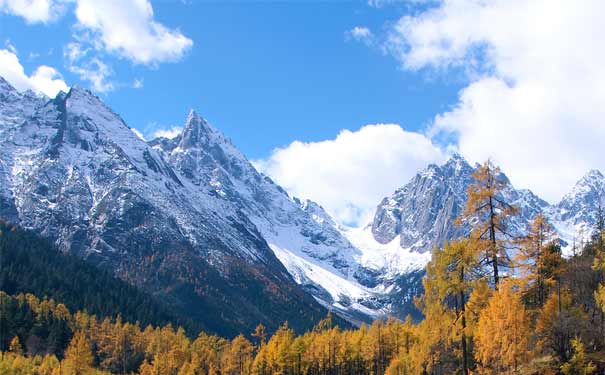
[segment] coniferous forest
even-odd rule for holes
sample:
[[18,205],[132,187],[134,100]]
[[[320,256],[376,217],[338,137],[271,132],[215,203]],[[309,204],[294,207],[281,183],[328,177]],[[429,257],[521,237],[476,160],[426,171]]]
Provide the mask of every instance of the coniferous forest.
[[[308,332],[298,335],[285,323],[275,332],[267,332],[261,324],[254,332],[244,332],[232,339],[218,337],[203,332],[154,299],[75,259],[49,255],[44,241],[6,223],[0,227],[2,259],[0,306],[0,374],[82,375],[91,374],[205,375],[212,374],[299,375],[390,374],[605,374],[605,225],[601,214],[591,241],[573,244],[571,254],[564,254],[551,226],[543,216],[536,215],[523,237],[510,236],[507,226],[508,220],[518,213],[518,208],[506,201],[499,169],[487,161],[476,171],[466,207],[458,219],[460,225],[471,225],[468,235],[434,250],[423,281],[424,293],[414,301],[424,317],[421,321],[389,319],[352,329],[339,327],[329,315]],[[75,285],[88,285],[85,296]]]

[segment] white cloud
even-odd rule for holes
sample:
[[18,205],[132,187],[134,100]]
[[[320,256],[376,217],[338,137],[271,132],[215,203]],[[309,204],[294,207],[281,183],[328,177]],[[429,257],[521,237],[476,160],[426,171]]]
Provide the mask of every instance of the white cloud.
[[[170,28],[155,20],[152,6],[150,0],[0,0],[0,11],[25,18],[28,23],[46,23],[57,19],[67,11],[74,11],[77,22],[74,27],[73,40],[63,48],[69,71],[90,82],[94,91],[107,92],[119,87],[131,85],[111,82],[110,78],[114,72],[107,58],[113,56],[126,59],[136,64],[142,64],[155,67],[160,63],[178,61],[192,48],[193,41],[178,30]],[[142,80],[135,81],[134,87],[141,88]],[[12,47],[7,44],[7,49]]]
[[367,44],[371,43],[373,39],[373,35],[370,29],[366,27],[362,26],[356,26],[350,30],[345,33],[345,37],[348,39],[352,39],[363,42]]
[[0,52],[0,75],[16,88],[21,91],[29,89],[36,91],[41,92],[50,97],[54,97],[60,91],[67,91],[68,87],[57,70],[49,66],[44,65],[38,66],[34,72],[29,77],[25,72],[21,64],[17,55],[11,51],[3,48]]
[[304,143],[297,140],[286,147],[277,149],[266,159],[254,161],[255,166],[261,171],[269,176],[295,196],[311,199],[320,203],[340,222],[364,225],[373,213],[380,200],[404,184],[420,169],[425,167],[428,163],[444,161],[445,154],[422,134],[406,131],[397,125],[390,124],[366,125],[357,131],[342,130],[335,139],[318,142]]
[[[183,128],[180,126],[173,126],[173,127],[166,129],[158,129],[151,132],[151,136],[150,139],[159,138],[157,137],[162,137],[171,139],[177,137],[182,132]],[[158,125],[153,125],[156,126]]]
[[148,0],[133,0],[127,1],[107,0],[103,1],[91,0],[77,0],[76,17],[80,28],[92,31],[90,43],[97,49],[116,54],[136,63],[152,65],[163,62],[180,60],[194,43],[179,31],[169,28],[155,21],[151,4]]
[[112,69],[100,59],[96,57],[89,58],[91,59],[78,62],[71,62],[68,66],[69,71],[79,76],[81,80],[90,82],[93,90],[102,93],[113,91],[115,88],[115,84],[107,79],[113,75]]
[[579,3],[560,0],[498,0],[492,1],[450,0],[417,15],[403,17],[391,30],[387,47],[401,62],[403,67],[410,70],[434,69],[445,71],[460,69],[468,73],[469,83],[460,93],[458,103],[449,110],[436,116],[431,131],[435,137],[454,135],[455,145],[463,155],[473,162],[491,157],[502,166],[516,185],[529,188],[551,201],[557,201],[590,167],[605,170],[605,158],[602,151],[605,134],[605,52],[600,43],[605,39],[605,24],[602,19],[605,9],[605,1],[595,0]]
[[47,0],[0,0],[0,11],[10,14],[22,17],[29,23],[46,23],[54,20],[58,18],[64,10],[63,3],[65,1]]

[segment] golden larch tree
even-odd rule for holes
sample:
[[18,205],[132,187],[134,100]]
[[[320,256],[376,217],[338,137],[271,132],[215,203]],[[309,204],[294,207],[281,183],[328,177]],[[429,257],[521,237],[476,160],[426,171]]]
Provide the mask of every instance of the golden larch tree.
[[494,166],[489,159],[475,171],[473,175],[474,183],[469,186],[466,207],[457,221],[458,225],[466,224],[471,226],[470,237],[484,254],[483,261],[485,265],[491,266],[494,289],[498,288],[500,276],[499,267],[508,263],[508,258],[506,245],[512,238],[507,229],[507,219],[517,213],[517,209],[507,202],[503,194],[508,183],[498,167]]
[[65,358],[63,362],[64,375],[86,375],[92,373],[93,356],[88,339],[87,339],[83,331],[77,331],[71,340],[69,345],[65,353]]
[[[492,295],[486,308],[481,311],[475,338],[476,349],[475,356],[482,370],[487,373],[498,374],[509,371],[517,371],[519,365],[525,363],[529,346],[530,328],[528,315],[518,293],[513,290],[513,283],[509,281],[501,284],[501,288]],[[498,332],[497,336],[493,332]]]

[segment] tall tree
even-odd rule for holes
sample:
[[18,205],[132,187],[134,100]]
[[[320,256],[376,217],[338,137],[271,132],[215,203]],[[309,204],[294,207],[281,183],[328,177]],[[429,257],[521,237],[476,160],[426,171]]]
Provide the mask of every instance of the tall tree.
[[[511,282],[501,283],[501,288],[491,297],[486,308],[481,311],[475,338],[477,359],[483,371],[489,373],[498,374],[517,370],[519,365],[525,363],[529,346],[529,338],[530,328],[528,315],[518,293],[513,290]],[[494,336],[494,332],[501,333]]]
[[520,269],[522,278],[525,285],[526,293],[529,297],[530,302],[535,302],[538,308],[543,305],[548,293],[548,287],[554,283],[555,279],[558,275],[558,267],[560,256],[556,241],[556,234],[553,228],[542,214],[538,214],[530,223],[528,229],[527,234],[517,240],[519,247],[516,258],[516,262]]
[[253,349],[253,345],[241,334],[232,340],[230,347],[226,354],[224,370],[224,373],[228,375],[249,375],[251,371]]
[[78,331],[71,340],[66,352],[64,362],[65,375],[86,375],[92,373],[93,357],[89,343],[83,331]]
[[[462,371],[465,375],[469,373],[470,363],[469,364],[470,355],[468,343],[467,310],[466,311],[467,298],[480,275],[479,264],[476,245],[471,241],[465,239],[445,244],[442,250],[436,250],[427,268],[427,275],[423,281],[425,289],[424,301],[420,302],[424,313],[436,314],[435,318],[439,320],[445,317],[444,311],[450,310],[454,312],[454,319],[451,323],[451,336],[453,340],[458,340],[460,345]],[[442,310],[441,315],[438,309]]]
[[503,193],[507,185],[507,181],[498,168],[489,160],[479,167],[473,175],[474,183],[468,188],[468,200],[464,211],[458,220],[458,224],[467,224],[471,226],[471,237],[483,251],[484,255],[483,263],[491,266],[494,288],[498,289],[500,275],[499,266],[507,264],[508,258],[506,244],[511,240],[511,236],[507,229],[507,218],[517,213],[517,209],[507,202]]

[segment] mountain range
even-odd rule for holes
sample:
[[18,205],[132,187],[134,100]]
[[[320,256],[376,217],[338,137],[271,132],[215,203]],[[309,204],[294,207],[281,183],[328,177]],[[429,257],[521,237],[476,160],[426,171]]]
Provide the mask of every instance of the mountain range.
[[[269,177],[259,173],[230,140],[193,110],[188,115],[181,133],[174,138],[142,139],[97,96],[76,86],[52,99],[27,91],[21,93],[0,77],[0,217],[34,231],[52,241],[63,252],[77,255],[185,311],[207,330],[226,335],[252,331],[258,322],[273,330],[285,320],[299,332],[309,328],[330,310],[354,324],[390,315],[401,317],[413,311],[412,298],[421,291],[421,277],[434,247],[466,233],[469,229],[452,223],[464,207],[475,167],[455,153],[444,165],[429,165],[378,205],[373,221],[362,228],[349,228],[338,223],[316,202],[292,197]],[[575,242],[589,235],[596,222],[605,188],[605,178],[598,170],[589,171],[561,201],[551,205],[528,190],[517,190],[508,182],[505,193],[507,200],[520,208],[520,213],[511,223],[511,229],[520,235],[534,215],[543,212],[556,228],[567,252]]]

